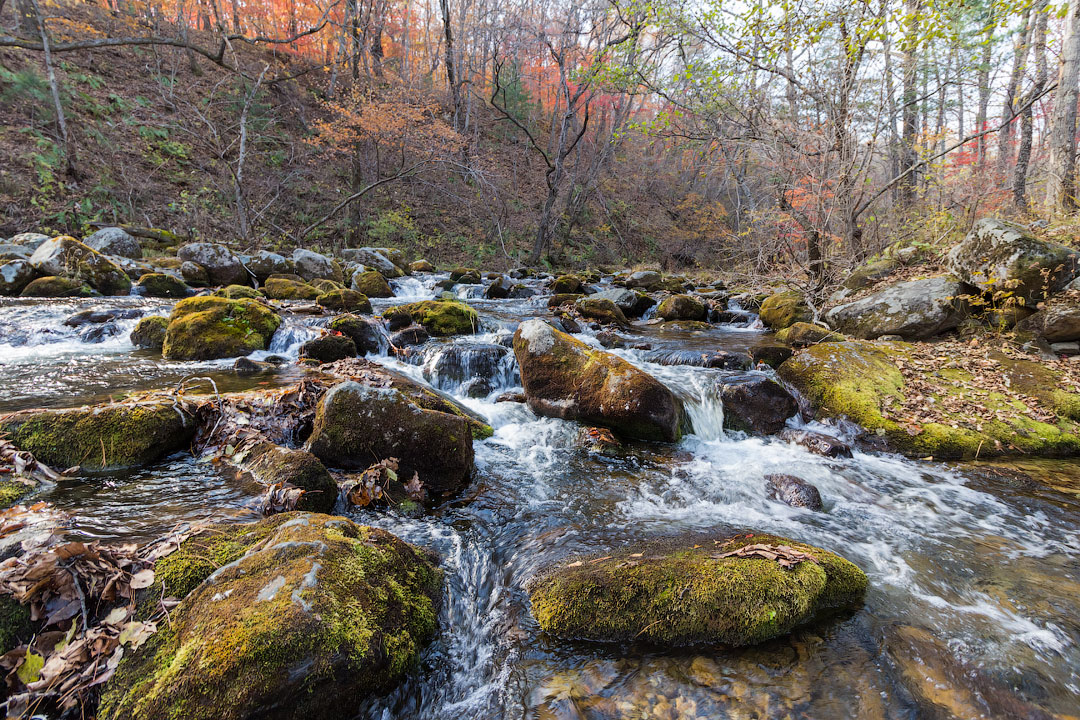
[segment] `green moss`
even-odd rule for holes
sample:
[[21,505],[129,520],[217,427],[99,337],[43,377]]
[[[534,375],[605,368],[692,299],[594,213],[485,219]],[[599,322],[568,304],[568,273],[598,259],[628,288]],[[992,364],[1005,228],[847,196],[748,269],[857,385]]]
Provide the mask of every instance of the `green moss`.
[[459,334],[469,334],[476,331],[478,320],[477,312],[464,303],[447,300],[430,300],[401,305],[387,310],[383,316],[389,320],[403,316],[421,325],[431,334],[437,336],[447,336]]
[[598,321],[603,324],[614,324],[626,328],[630,324],[622,311],[615,303],[608,299],[586,297],[579,299],[576,303],[577,310],[583,317]]
[[316,304],[328,309],[349,312],[370,314],[373,310],[368,297],[358,291],[343,289],[334,289],[319,295],[316,299]]
[[182,298],[189,296],[192,292],[188,285],[178,278],[162,273],[147,273],[139,277],[136,287],[141,290],[144,295],[149,297]]
[[564,294],[572,294],[581,292],[582,281],[577,275],[565,275],[559,277],[553,281],[550,287],[552,293],[557,295]]
[[[561,638],[613,642],[640,641],[668,646],[716,643],[738,646],[758,643],[789,631],[824,611],[851,608],[860,605],[868,583],[862,571],[846,560],[828,551],[774,536],[737,537],[724,544],[702,539],[692,547],[628,549],[598,558],[585,558],[541,575],[529,588],[533,614],[543,630]],[[724,552],[755,543],[787,545],[813,556],[818,562],[802,562],[787,570],[773,560],[736,557],[714,558],[718,548]]]
[[303,450],[282,447],[269,443],[264,443],[251,449],[243,463],[244,467],[266,485],[286,483],[305,490],[295,509],[322,512],[332,512],[337,499],[338,486],[329,472],[315,456]]
[[779,330],[789,327],[797,322],[811,322],[813,318],[813,313],[806,304],[803,295],[797,291],[786,291],[769,296],[761,303],[760,312],[760,317],[763,323],[774,330]]
[[33,625],[30,619],[30,610],[9,596],[3,595],[0,599],[0,655],[4,654],[16,647],[22,642],[29,642],[33,634]]
[[831,331],[827,328],[821,326],[803,322],[797,322],[777,332],[775,337],[777,341],[797,347],[816,344],[822,342],[837,342],[847,339],[842,334]]
[[266,349],[282,320],[273,310],[253,300],[231,300],[213,297],[195,297],[178,302],[171,314],[162,353],[167,359],[186,360],[203,360],[244,355],[256,350]]
[[355,274],[352,279],[352,289],[365,295],[370,298],[386,298],[393,297],[393,291],[388,282],[379,272],[373,270]]
[[231,299],[258,299],[262,297],[259,291],[249,286],[239,285],[234,284],[214,291],[213,296]]
[[67,278],[56,276],[45,276],[32,281],[19,293],[23,297],[68,297],[77,296],[84,297],[92,295],[93,291],[89,286]]
[[267,280],[262,289],[264,295],[268,298],[282,300],[313,300],[321,294],[318,289],[302,281],[283,278],[272,277]]
[[0,480],[0,509],[5,509],[15,504],[35,490],[35,486],[27,483],[11,480]]
[[553,294],[548,300],[547,304],[549,308],[555,308],[564,305],[569,305],[574,304],[585,296],[579,293],[563,293],[561,294]]
[[342,283],[330,279],[322,278],[311,280],[310,285],[318,290],[322,293],[329,293],[336,290],[341,290],[346,289]]
[[131,343],[138,347],[148,349],[161,350],[164,342],[167,327],[169,322],[168,318],[160,316],[148,316],[139,320],[130,336]]
[[705,305],[695,298],[684,294],[678,294],[666,298],[657,309],[657,317],[666,320],[679,320],[702,321],[706,320],[708,314]]

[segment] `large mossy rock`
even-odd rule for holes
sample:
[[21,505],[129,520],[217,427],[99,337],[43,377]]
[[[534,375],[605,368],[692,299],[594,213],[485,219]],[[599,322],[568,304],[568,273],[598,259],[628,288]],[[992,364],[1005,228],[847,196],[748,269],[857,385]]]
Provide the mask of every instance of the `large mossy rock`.
[[180,279],[166,273],[147,273],[140,276],[133,289],[138,294],[148,297],[173,298],[185,298],[192,294],[191,288]]
[[893,258],[882,258],[866,264],[852,271],[843,282],[843,287],[849,290],[858,290],[873,284],[894,273],[901,265],[900,260]]
[[363,318],[349,314],[336,317],[328,323],[328,328],[332,331],[340,333],[353,340],[358,355],[379,354],[384,346],[384,335],[379,324],[374,320]]
[[338,487],[334,479],[319,459],[312,454],[301,449],[283,447],[269,442],[264,442],[242,451],[244,455],[240,462],[242,467],[264,485],[271,486],[282,484],[305,490],[296,506],[296,510],[330,513],[337,502]]
[[92,295],[93,291],[90,286],[75,280],[59,276],[52,275],[34,279],[25,286],[20,294],[21,297],[83,297]]
[[281,322],[280,317],[271,309],[256,301],[247,299],[236,300],[214,297],[195,297],[179,301],[174,307],[167,330],[163,348],[164,358],[178,360],[204,360],[245,355],[257,350],[266,349]]
[[93,249],[69,236],[59,236],[42,243],[30,258],[30,264],[41,274],[47,276],[60,276],[81,284],[86,284],[104,295],[120,295],[127,294],[131,287],[130,279],[121,267]]
[[616,304],[628,318],[639,318],[657,302],[644,293],[623,288],[612,288],[594,294],[590,297],[610,300]]
[[647,291],[652,291],[657,289],[663,284],[663,277],[661,273],[653,270],[642,270],[633,273],[626,278],[625,283],[625,287],[630,289],[637,288]]
[[925,404],[942,409],[944,421],[925,421],[919,408],[904,407],[904,399],[911,393],[898,363],[912,368],[915,347],[904,343],[850,341],[812,346],[783,363],[778,370],[779,377],[800,392],[814,408],[818,418],[848,418],[885,441],[891,449],[915,457],[932,456],[937,459],[984,457],[1017,454],[1055,456],[1080,455],[1080,395],[1063,390],[1061,374],[1035,361],[1013,359],[1000,352],[991,351],[979,372],[993,374],[1055,417],[1046,421],[1033,418],[1018,398],[980,388],[975,375],[965,369],[942,366],[932,371],[920,369],[918,394],[925,396]]
[[332,387],[318,403],[308,449],[329,466],[347,469],[364,469],[391,456],[399,459],[399,477],[406,481],[416,472],[425,489],[436,496],[456,493],[470,481],[474,467],[473,433],[471,423],[463,416],[423,407],[403,392],[392,387],[374,387],[355,382],[345,382]]
[[[159,720],[165,718],[192,720],[283,720],[351,717],[364,697],[389,690],[417,665],[420,652],[435,634],[443,576],[426,553],[380,529],[358,525],[345,518],[311,513],[286,513],[249,526],[221,528],[212,541],[200,535],[185,542],[180,551],[158,562],[157,577],[177,575],[167,593],[190,587],[190,592],[146,645],[125,656],[102,694],[99,716],[104,720]],[[208,542],[214,546],[207,551],[197,546]]]
[[[700,538],[684,543],[674,542],[604,553],[599,557],[581,558],[542,573],[529,584],[532,612],[541,628],[560,639],[620,643],[637,641],[664,646],[715,644],[742,646],[755,644],[787,633],[825,612],[855,608],[861,604],[868,582],[862,570],[834,553],[787,539],[755,533],[718,541]],[[757,555],[718,557],[751,545],[785,546],[810,557],[786,569],[773,559]]]
[[323,293],[316,298],[316,304],[326,309],[352,313],[361,313],[370,314],[373,309],[367,296],[357,291],[346,289],[332,289]]
[[6,434],[18,448],[31,452],[37,460],[57,468],[80,466],[86,470],[104,470],[143,466],[174,452],[188,448],[195,431],[194,418],[181,404],[164,400],[141,403],[99,405],[65,410],[28,410],[0,417],[0,434]]
[[177,257],[186,264],[190,263],[205,271],[201,274],[193,274],[193,270],[188,268],[184,278],[196,284],[205,284],[225,286],[235,284],[250,285],[250,277],[238,257],[223,245],[211,243],[191,243],[181,247],[177,252]]
[[397,306],[386,310],[383,315],[392,325],[404,318],[421,325],[432,335],[441,337],[462,334],[470,334],[476,332],[478,317],[476,311],[464,303],[448,300],[427,300]]
[[706,306],[696,298],[685,294],[678,294],[669,297],[662,301],[656,312],[657,317],[670,321],[688,320],[695,321],[705,321],[708,317],[708,312]]
[[139,320],[129,336],[132,344],[139,348],[159,351],[162,349],[169,320],[162,316],[148,316]]
[[531,319],[521,324],[514,335],[513,344],[528,404],[539,415],[582,421],[587,424],[608,427],[624,438],[675,442],[680,436],[681,408],[673,393],[661,382],[617,356],[595,349],[552,327],[539,319]]
[[394,296],[393,290],[384,276],[375,270],[365,270],[358,271],[352,276],[351,283],[351,289],[363,294],[369,298],[388,298]]
[[834,329],[861,339],[872,339],[885,335],[895,335],[912,340],[932,337],[957,327],[967,315],[967,305],[960,297],[967,291],[965,285],[954,278],[942,276],[898,283],[856,301],[835,307],[826,314],[826,320]]
[[804,322],[808,323],[813,321],[813,313],[806,303],[802,293],[795,291],[786,291],[768,296],[761,304],[759,312],[760,319],[765,325],[774,330],[781,330],[799,322]]
[[575,303],[575,307],[582,317],[607,325],[617,325],[621,327],[629,327],[630,323],[620,308],[611,300],[604,298],[597,298],[593,296],[585,296],[578,299]]
[[801,347],[826,342],[833,342],[842,341],[846,339],[842,334],[830,330],[823,326],[802,322],[798,322],[776,333],[775,339],[779,342],[796,347]]
[[990,218],[984,218],[976,223],[962,241],[951,249],[946,257],[946,264],[961,280],[984,291],[1005,291],[1031,302],[1057,292],[1075,277],[1080,267],[1080,252],[1059,244],[1035,238],[1021,226]]
[[267,298],[279,300],[314,300],[322,294],[317,288],[303,281],[280,277],[271,277],[265,283],[261,291]]

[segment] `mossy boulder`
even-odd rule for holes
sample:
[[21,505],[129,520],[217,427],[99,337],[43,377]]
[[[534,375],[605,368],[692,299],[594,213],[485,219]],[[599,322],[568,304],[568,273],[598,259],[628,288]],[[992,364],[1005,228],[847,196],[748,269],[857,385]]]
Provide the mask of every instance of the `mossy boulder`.
[[689,295],[683,294],[677,294],[669,297],[662,301],[656,311],[657,317],[667,321],[681,320],[704,321],[708,319],[708,311],[704,303]]
[[777,332],[774,338],[778,341],[796,347],[801,347],[824,342],[837,342],[847,339],[841,334],[819,325],[803,322],[798,322]]
[[565,293],[563,294],[557,294],[550,296],[547,302],[548,309],[552,309],[566,305],[573,305],[585,296],[580,293]]
[[413,273],[420,273],[418,272],[431,273],[436,272],[436,267],[428,261],[424,259],[420,259],[409,263],[408,270]]
[[332,331],[340,333],[352,339],[358,355],[377,354],[381,352],[384,343],[383,334],[375,321],[349,314],[335,317],[328,324],[328,328]]
[[813,405],[817,418],[847,418],[885,441],[891,449],[915,457],[933,456],[938,459],[984,457],[1017,454],[1040,456],[1066,456],[1080,454],[1080,395],[1061,390],[1061,377],[1051,368],[1033,361],[1014,359],[996,351],[989,354],[995,369],[983,369],[1008,379],[1009,386],[1020,391],[1057,416],[1051,421],[1036,420],[1028,414],[1027,404],[999,392],[982,390],[970,372],[946,367],[920,374],[928,386],[919,390],[933,406],[944,409],[943,421],[924,422],[917,412],[904,409],[902,401],[909,391],[898,363],[911,364],[914,348],[905,343],[854,341],[814,345],[781,364],[777,374],[785,382],[796,389]]
[[247,299],[235,300],[213,297],[195,297],[179,301],[175,306],[169,322],[163,347],[164,358],[176,360],[204,360],[244,355],[268,348],[273,335],[281,323],[281,319],[275,311],[256,301]]
[[589,297],[612,300],[628,318],[640,318],[650,308],[655,305],[656,301],[640,291],[617,288],[613,288],[596,293]]
[[130,338],[131,343],[139,348],[158,350],[162,349],[169,320],[162,316],[149,316],[140,319],[131,333]]
[[477,284],[482,280],[478,270],[464,267],[458,267],[450,271],[449,279],[452,283],[473,284]]
[[250,276],[239,258],[224,245],[212,243],[190,243],[178,248],[177,257],[185,264],[180,267],[185,278],[194,283],[225,286],[236,284],[245,285],[250,283]]
[[373,270],[363,270],[354,274],[351,281],[351,289],[363,294],[369,298],[388,298],[394,296],[393,291],[386,278],[378,272]]
[[582,317],[607,325],[613,324],[623,327],[629,327],[630,323],[620,308],[608,298],[595,298],[591,296],[586,296],[577,300],[575,306]]
[[311,359],[323,364],[346,358],[354,357],[358,354],[356,346],[352,339],[345,335],[329,334],[308,341],[302,344],[299,354],[301,358]]
[[760,318],[765,325],[774,330],[779,330],[789,327],[797,322],[813,322],[813,314],[801,293],[797,291],[786,291],[768,296],[761,304],[759,312]]
[[663,277],[661,273],[653,270],[642,270],[630,274],[624,281],[625,287],[630,288],[639,288],[646,291],[653,291],[659,288],[663,282]]
[[316,303],[320,306],[327,309],[355,313],[365,313],[370,314],[373,308],[367,296],[357,291],[346,289],[335,289],[323,293],[316,298]]
[[72,297],[76,296],[83,297],[92,295],[93,291],[89,286],[72,279],[59,276],[47,276],[34,279],[25,286],[19,296],[24,297]]
[[263,286],[262,291],[267,298],[281,300],[314,300],[322,294],[319,290],[306,282],[285,278],[269,278]]
[[661,382],[617,356],[593,348],[537,319],[531,319],[521,324],[514,335],[513,344],[528,404],[539,415],[569,419],[610,428],[623,438],[674,442],[680,437],[681,407],[673,393]]
[[967,306],[960,296],[966,293],[967,287],[955,278],[939,276],[894,284],[858,300],[832,308],[824,318],[837,330],[861,339],[871,339],[886,335],[897,335],[905,339],[925,339],[956,328],[967,315]]
[[337,290],[345,289],[344,285],[337,281],[323,278],[312,280],[310,284],[322,293],[328,293]]
[[383,459],[396,456],[400,462],[399,476],[407,480],[415,471],[429,493],[435,496],[456,493],[470,481],[474,465],[473,437],[470,423],[458,415],[424,408],[398,389],[368,386],[355,382],[344,382],[333,387],[321,398],[317,408],[308,450],[332,467],[351,469],[364,469]]
[[252,287],[244,285],[238,285],[234,284],[216,290],[211,294],[216,297],[222,297],[230,299],[260,299],[262,296],[260,292]]
[[121,267],[93,249],[69,236],[59,236],[42,243],[34,252],[29,261],[32,266],[42,275],[64,277],[79,283],[88,285],[104,295],[124,295],[130,291],[131,283],[127,275]]
[[[724,539],[696,538],[692,541],[663,543],[604,553],[599,557],[584,557],[541,573],[529,586],[533,616],[544,631],[561,639],[624,643],[636,641],[665,646],[717,644],[732,646],[753,645],[787,633],[821,615],[860,606],[869,582],[857,566],[832,552],[781,537],[761,534],[746,534]],[[751,545],[785,546],[808,557],[787,568],[764,556],[721,556]]]
[[873,284],[890,275],[898,269],[901,264],[897,258],[881,258],[861,266],[850,273],[843,283],[843,287],[852,290],[858,290]]
[[140,276],[133,289],[138,294],[148,297],[175,298],[184,298],[192,295],[192,289],[180,279],[165,273],[147,273]]
[[[350,717],[363,697],[389,690],[417,665],[420,652],[435,634],[441,594],[442,574],[426,553],[380,529],[358,525],[345,518],[313,513],[285,513],[249,526],[244,538],[227,526],[212,551],[220,566],[202,562],[176,573],[179,585],[195,585],[154,636],[135,652],[126,654],[102,694],[98,717],[104,720],[179,718],[190,720],[273,720]],[[186,541],[179,552],[191,558],[186,546],[206,541],[199,536]],[[161,568],[161,575],[180,568]]]
[[263,442],[243,451],[244,455],[240,462],[241,466],[261,483],[270,486],[281,484],[294,486],[305,491],[296,505],[296,510],[329,513],[334,509],[338,494],[338,487],[334,479],[319,459],[312,454],[301,449],[283,447],[269,442]]
[[557,278],[551,283],[550,287],[551,293],[556,295],[581,293],[582,289],[582,281],[577,275],[565,275]]
[[383,317],[393,325],[406,319],[421,325],[432,335],[441,337],[462,334],[470,334],[476,331],[478,320],[476,311],[464,303],[448,300],[427,300],[393,307],[384,312]]
[[108,404],[63,410],[28,410],[0,417],[0,433],[6,434],[18,448],[31,452],[37,460],[57,468],[80,466],[86,470],[104,470],[142,466],[153,462],[168,454],[187,448],[196,430],[193,416],[180,404],[164,400],[129,404]]

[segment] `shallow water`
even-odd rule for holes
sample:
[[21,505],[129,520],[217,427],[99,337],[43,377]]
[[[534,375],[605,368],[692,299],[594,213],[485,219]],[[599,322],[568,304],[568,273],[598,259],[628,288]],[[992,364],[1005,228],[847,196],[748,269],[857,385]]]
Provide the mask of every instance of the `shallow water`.
[[[379,361],[455,395],[494,426],[494,437],[476,444],[477,478],[465,495],[420,520],[364,511],[355,516],[440,552],[448,575],[440,634],[412,678],[393,693],[357,706],[364,718],[825,718],[996,717],[1076,715],[1080,690],[1080,484],[1073,464],[1019,464],[1036,483],[986,471],[986,465],[928,463],[857,452],[851,459],[829,460],[781,442],[724,432],[716,385],[730,371],[650,363],[644,350],[617,351],[670,386],[684,401],[695,430],[677,445],[638,444],[616,458],[592,454],[575,445],[576,424],[534,416],[524,405],[494,400],[520,382],[511,356],[495,349],[520,319],[545,312],[545,298],[501,301],[469,300],[482,314],[482,333],[420,347],[407,363],[383,356]],[[864,568],[872,583],[864,609],[756,648],[740,650],[705,648],[668,652],[653,648],[568,645],[543,636],[529,614],[525,583],[539,568],[566,557],[690,531],[717,534],[737,529],[777,533],[835,550]],[[173,363],[133,350],[123,334],[92,344],[71,333],[57,339],[49,331],[82,307],[136,307],[150,314],[167,312],[168,303],[133,299],[0,303],[0,410],[91,402],[115,394],[174,385],[187,375],[212,376],[223,390],[290,382],[300,370],[238,379],[226,363]],[[73,516],[72,535],[113,540],[145,540],[195,518],[249,518],[255,491],[207,464],[180,457],[138,472],[66,479],[42,496]],[[625,336],[656,349],[743,350],[762,340],[762,332],[736,326],[689,332],[640,322]],[[763,476],[776,472],[794,473],[818,486],[827,507],[818,514],[768,500]],[[321,320],[296,315],[280,332],[271,351],[292,357]],[[375,302],[377,308],[430,296],[438,275],[394,282],[407,297]]]

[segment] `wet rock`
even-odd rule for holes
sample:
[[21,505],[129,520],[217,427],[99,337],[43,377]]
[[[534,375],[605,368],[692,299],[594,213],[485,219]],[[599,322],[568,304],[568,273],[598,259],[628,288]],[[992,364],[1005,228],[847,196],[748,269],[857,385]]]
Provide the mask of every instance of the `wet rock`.
[[761,320],[765,325],[774,330],[780,330],[789,327],[797,322],[804,322],[808,323],[813,321],[813,313],[807,305],[801,292],[795,291],[786,291],[769,296],[761,303],[759,315]]
[[277,368],[275,363],[263,361],[263,362],[253,360],[247,357],[238,357],[233,366],[233,371],[238,375],[253,375],[267,370],[271,370]]
[[[716,539],[698,538],[685,542],[671,541],[605,552],[596,557],[584,557],[547,570],[529,583],[532,612],[542,630],[561,639],[603,642],[644,642],[665,647],[711,644],[740,646],[756,644],[787,633],[825,612],[859,607],[869,581],[859,568],[834,553],[776,536],[755,534]],[[762,555],[722,555],[755,545],[786,546],[797,561],[788,569]]]
[[0,295],[13,296],[20,294],[39,274],[27,259],[16,259],[0,264]]
[[250,284],[250,276],[243,266],[239,258],[223,245],[211,243],[191,243],[180,247],[176,256],[185,263],[193,263],[205,271],[205,282],[197,274],[189,276],[193,269],[181,265],[181,271],[186,281],[192,284],[229,286],[233,284],[246,285]]
[[400,462],[399,476],[409,478],[415,471],[428,492],[436,496],[458,492],[470,481],[473,470],[473,438],[469,423],[464,418],[447,412],[425,409],[397,389],[371,387],[355,382],[344,382],[330,389],[319,402],[308,449],[331,467],[363,469],[382,459],[396,457]]
[[193,292],[191,288],[180,279],[166,273],[147,273],[140,276],[133,288],[133,293],[147,297],[174,298],[182,298],[190,296]]
[[317,304],[327,309],[355,313],[372,313],[372,307],[368,297],[356,291],[345,289],[336,289],[319,295],[316,299]]
[[636,288],[640,288],[646,291],[653,291],[658,289],[663,281],[663,276],[658,272],[650,270],[643,270],[632,273],[625,281],[625,287],[631,289]]
[[478,284],[482,281],[478,270],[461,267],[453,269],[450,273],[449,277],[450,283],[471,284]]
[[492,385],[503,374],[504,362],[510,351],[502,345],[491,343],[469,344],[449,344],[442,346],[424,368],[424,378],[437,387],[449,389],[476,379],[482,380],[488,389],[484,396],[490,393]]
[[751,348],[749,352],[749,356],[755,366],[760,363],[776,368],[793,355],[793,350],[789,347],[783,345],[771,344],[763,344]]
[[347,289],[342,283],[329,279],[321,278],[310,281],[310,285],[318,290],[322,293],[329,293],[334,291]]
[[362,247],[364,248],[342,250],[339,254],[346,259],[354,261],[375,270],[389,280],[404,275],[403,270],[394,263],[379,249],[371,247]]
[[498,277],[489,284],[485,290],[484,297],[488,299],[504,299],[509,297],[514,285],[511,279],[504,275]]
[[967,306],[958,296],[965,294],[965,286],[954,278],[944,276],[900,283],[893,285],[854,302],[833,308],[826,315],[826,319],[833,328],[861,339],[872,339],[885,335],[897,335],[907,339],[926,339],[957,327],[967,314]]
[[342,315],[331,320],[327,327],[332,331],[338,332],[352,339],[358,355],[379,354],[383,347],[383,334],[375,322],[353,315]]
[[443,576],[427,554],[380,529],[357,525],[346,518],[310,513],[284,513],[251,525],[225,526],[187,540],[178,552],[158,561],[154,575],[171,581],[169,595],[186,588],[190,591],[153,638],[134,652],[128,651],[103,692],[98,718],[105,720],[149,720],[176,716],[192,720],[277,720],[349,717],[364,698],[390,689],[411,671],[436,629]]
[[104,295],[120,295],[129,293],[131,281],[121,267],[101,254],[69,236],[60,236],[41,244],[28,261],[41,274],[47,276],[60,276],[91,287]]
[[643,293],[632,290],[620,288],[613,288],[596,293],[592,297],[598,299],[606,299],[615,303],[628,318],[641,318],[648,309],[655,305],[656,301]]
[[1080,253],[1057,243],[1036,239],[1021,226],[990,218],[984,218],[976,223],[962,241],[952,248],[946,256],[946,264],[959,279],[984,291],[1006,290],[1026,300],[1031,304],[1047,295],[1057,293],[1077,275]]
[[596,338],[602,346],[609,349],[614,348],[621,348],[625,346],[625,343],[622,338],[612,331],[602,331],[596,334]]
[[610,428],[623,437],[629,439],[676,441],[680,435],[681,407],[671,391],[656,379],[616,356],[590,347],[538,319],[532,319],[521,324],[514,336],[514,349],[528,403],[536,414],[575,420]]
[[615,456],[620,455],[624,448],[622,444],[609,429],[601,427],[581,427],[575,437],[575,444],[590,453],[598,455]]
[[344,335],[329,334],[308,341],[302,344],[300,350],[300,357],[316,360],[321,363],[327,363],[357,355],[357,348],[351,338]]
[[307,451],[279,446],[269,442],[263,442],[243,450],[244,456],[240,463],[241,467],[261,483],[268,486],[283,485],[299,488],[304,491],[295,508],[300,511],[331,512],[336,504],[338,493],[337,483],[319,459]]
[[1069,295],[1052,298],[1046,301],[1042,308],[1016,325],[1016,329],[1023,333],[1029,333],[1052,343],[1067,342],[1080,339],[1080,293],[1070,293]]
[[740,378],[731,379],[722,386],[721,395],[724,411],[724,427],[732,429],[767,435],[775,434],[784,428],[787,419],[798,413],[798,404],[794,398],[782,385],[764,375],[756,374]]
[[139,348],[156,350],[160,351],[163,347],[168,320],[169,319],[161,316],[149,316],[141,319],[132,331],[130,337],[132,344]]
[[548,300],[547,305],[550,310],[558,307],[572,305],[585,296],[579,293],[572,293],[570,294],[556,294],[551,296]]
[[569,313],[563,312],[558,312],[552,321],[553,326],[571,334],[580,334],[582,331],[581,325]]
[[492,393],[494,389],[489,380],[481,377],[473,377],[460,385],[459,391],[467,397],[476,399],[485,398]]
[[353,275],[351,281],[351,289],[361,293],[370,298],[387,298],[395,296],[393,291],[385,277],[376,271],[372,270],[362,270]]
[[610,300],[593,296],[586,296],[576,300],[575,307],[580,315],[584,318],[594,320],[605,325],[616,325],[620,327],[629,327],[630,323],[617,305]]
[[117,227],[110,227],[100,229],[84,239],[84,243],[89,247],[103,254],[117,256],[137,260],[142,259],[142,250],[140,242],[121,228]]
[[790,428],[784,428],[777,434],[778,438],[786,442],[800,445],[815,454],[835,458],[852,458],[852,451],[850,446],[842,441],[824,434],[805,430]]
[[436,267],[431,263],[424,259],[420,259],[409,264],[409,271],[415,273],[423,272],[426,273],[431,273],[436,272]]
[[478,324],[478,316],[475,310],[461,302],[445,300],[428,300],[396,306],[385,311],[383,316],[393,327],[401,323],[406,319],[421,325],[432,335],[442,337],[460,334],[470,334],[475,332]]
[[163,348],[164,358],[176,360],[204,360],[245,355],[253,351],[267,349],[274,333],[281,324],[281,319],[273,310],[256,301],[247,299],[235,300],[212,297],[193,297],[177,302],[170,317]]
[[842,335],[832,331],[825,327],[810,323],[798,322],[776,333],[775,340],[796,347],[802,347],[823,342],[842,341],[846,338]]
[[261,293],[253,287],[244,285],[230,285],[216,290],[211,294],[215,297],[222,297],[232,299],[260,299],[263,297]]
[[250,257],[245,263],[249,271],[254,274],[259,283],[265,283],[270,276],[277,274],[292,274],[295,269],[295,262],[279,254],[263,250]]
[[394,347],[399,348],[423,344],[430,340],[431,336],[423,326],[414,324],[405,327],[392,334],[389,339],[390,344]]
[[100,343],[118,335],[121,331],[118,325],[114,322],[110,320],[99,324],[89,324],[82,327],[78,334],[82,342],[87,343]]
[[318,289],[309,284],[302,281],[276,277],[268,278],[262,289],[263,293],[267,298],[281,300],[314,300],[322,294]]
[[143,466],[179,450],[186,449],[194,434],[195,424],[192,416],[180,401],[163,400],[126,404],[108,404],[65,410],[28,410],[0,417],[0,432],[5,433],[18,448],[31,452],[39,461],[54,467],[65,468],[77,465],[88,471]]
[[77,281],[58,276],[47,276],[34,279],[25,286],[19,296],[24,297],[73,297],[78,296],[82,297],[91,296],[93,292],[90,287]]
[[505,402],[526,403],[527,401],[524,393],[516,392],[508,392],[501,393],[496,399],[496,402]]
[[577,275],[565,275],[559,277],[550,284],[550,289],[553,295],[570,294],[580,294],[582,291],[582,281]]
[[749,369],[750,359],[747,355],[728,351],[670,350],[665,349],[649,352],[645,357],[646,361],[668,366],[683,365],[734,370],[742,370]]
[[688,295],[678,294],[666,298],[657,309],[656,316],[664,320],[681,320],[704,321],[709,317],[705,305],[698,300]]
[[295,273],[306,281],[310,281],[318,279],[326,279],[342,281],[343,275],[341,267],[329,257],[303,248],[296,248],[292,254],[292,258],[295,269]]
[[542,292],[536,288],[521,284],[515,284],[511,289],[509,295],[510,299],[526,299],[540,295]]
[[804,480],[793,475],[781,474],[772,474],[764,476],[769,497],[791,506],[818,511],[823,510],[823,503],[819,492],[816,487]]

